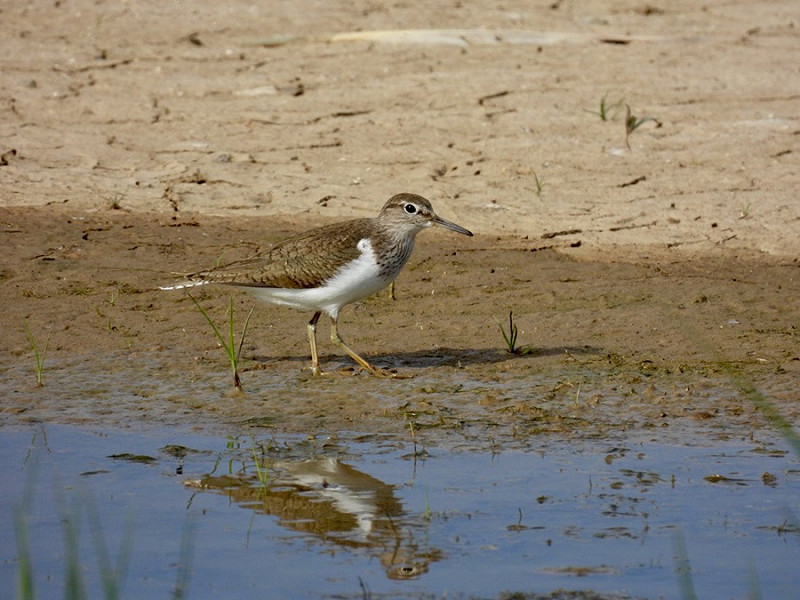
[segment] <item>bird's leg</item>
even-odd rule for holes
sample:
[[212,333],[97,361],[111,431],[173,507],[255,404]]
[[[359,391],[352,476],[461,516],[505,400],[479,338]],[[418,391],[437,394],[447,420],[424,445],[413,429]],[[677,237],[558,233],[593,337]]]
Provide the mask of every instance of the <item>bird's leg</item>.
[[338,334],[338,318],[331,316],[331,342],[344,350],[351,358],[370,373],[375,376],[383,378],[400,378],[398,375],[382,369],[373,366],[349,347],[347,345]]
[[316,325],[321,315],[321,312],[317,311],[307,325],[307,332],[311,350],[312,365],[311,369],[312,371],[312,375],[317,376],[322,375],[322,371],[320,370],[317,350],[316,341]]

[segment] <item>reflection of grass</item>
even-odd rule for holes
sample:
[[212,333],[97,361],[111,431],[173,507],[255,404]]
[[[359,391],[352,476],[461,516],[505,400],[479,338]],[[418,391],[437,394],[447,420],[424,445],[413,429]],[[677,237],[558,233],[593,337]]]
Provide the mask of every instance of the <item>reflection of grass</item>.
[[254,438],[251,435],[250,440],[251,446],[254,463],[258,478],[263,491],[266,492],[268,488],[267,486],[268,482],[268,476],[267,471],[262,468],[259,462],[259,458],[257,454],[256,449]]
[[430,521],[432,517],[432,514],[430,505],[429,492],[427,484],[425,490],[425,508],[423,516],[424,520]]
[[251,308],[245,321],[238,347],[235,344],[233,299],[230,300],[228,315],[228,337],[227,342],[207,313],[192,295],[188,294],[189,297],[211,326],[218,340],[223,347],[229,359],[232,368],[235,390],[242,391],[238,365],[242,348],[251,316],[255,307]]
[[362,594],[362,600],[372,600],[372,594],[369,588],[360,576],[358,578],[359,584]]

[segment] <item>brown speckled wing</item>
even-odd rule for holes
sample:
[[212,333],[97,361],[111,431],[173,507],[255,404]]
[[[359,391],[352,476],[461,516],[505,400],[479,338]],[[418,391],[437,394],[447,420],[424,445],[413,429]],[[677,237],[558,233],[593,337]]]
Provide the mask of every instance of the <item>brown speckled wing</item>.
[[188,280],[252,287],[303,289],[317,287],[334,274],[346,263],[356,259],[360,254],[357,245],[360,240],[369,236],[371,219],[361,219],[317,228],[287,239],[258,256],[221,266],[215,269],[190,275]]

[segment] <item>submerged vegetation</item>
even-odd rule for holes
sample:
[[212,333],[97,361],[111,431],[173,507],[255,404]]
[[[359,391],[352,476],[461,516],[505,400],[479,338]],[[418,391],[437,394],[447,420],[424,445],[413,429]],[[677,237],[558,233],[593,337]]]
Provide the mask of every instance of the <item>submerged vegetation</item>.
[[[76,492],[69,500],[61,493],[56,493],[56,499],[64,546],[64,600],[86,600],[91,597],[87,590],[86,567],[82,560],[80,551],[81,523],[85,520],[88,524],[98,568],[103,600],[120,600],[123,596],[123,590],[129,566],[132,560],[135,529],[134,519],[132,515],[125,520],[116,560],[112,558],[98,511],[92,498],[86,492]],[[29,474],[22,503],[12,508],[17,552],[16,600],[35,600],[41,597],[37,592],[35,584],[35,561],[31,551],[27,510],[33,501],[34,491],[33,487],[34,476]],[[188,588],[193,542],[193,530],[187,525],[182,538],[177,578],[171,600],[183,599]]]

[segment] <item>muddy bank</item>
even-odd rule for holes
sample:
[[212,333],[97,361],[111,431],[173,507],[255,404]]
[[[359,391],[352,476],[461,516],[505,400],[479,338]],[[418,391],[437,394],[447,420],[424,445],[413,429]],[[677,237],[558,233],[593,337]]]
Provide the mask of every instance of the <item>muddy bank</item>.
[[[421,233],[413,259],[397,281],[395,301],[385,292],[344,309],[339,329],[351,345],[376,364],[412,378],[386,382],[358,373],[349,359],[335,352],[321,326],[321,361],[333,376],[311,379],[305,327],[309,314],[261,304],[255,308],[242,352],[244,396],[231,396],[232,380],[226,358],[207,322],[184,293],[156,290],[182,273],[247,255],[293,231],[287,223],[266,230],[263,219],[190,218],[115,210],[78,214],[52,208],[4,209],[1,302],[3,416],[5,421],[40,419],[125,426],[155,423],[192,422],[203,428],[243,422],[286,430],[331,433],[344,430],[420,436],[429,443],[531,444],[541,432],[572,436],[648,435],[647,431],[690,424],[720,435],[742,435],[766,423],[743,389],[755,385],[789,419],[797,419],[798,344],[798,263],[759,255],[688,257],[680,253],[584,259],[581,248],[552,247],[552,240],[485,237],[463,239],[440,230]],[[247,294],[211,285],[197,290],[196,297],[221,328],[226,322],[229,300],[233,301],[237,335],[254,300]],[[23,324],[28,324],[40,350],[49,336],[41,387],[36,386],[35,361]],[[512,310],[519,354],[508,354],[500,329]]]

